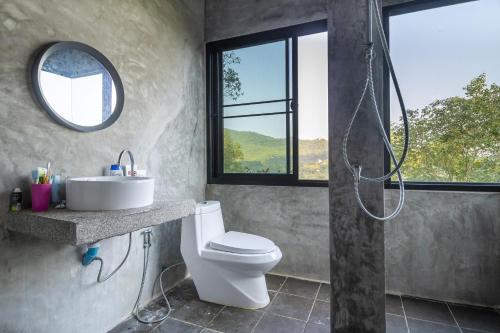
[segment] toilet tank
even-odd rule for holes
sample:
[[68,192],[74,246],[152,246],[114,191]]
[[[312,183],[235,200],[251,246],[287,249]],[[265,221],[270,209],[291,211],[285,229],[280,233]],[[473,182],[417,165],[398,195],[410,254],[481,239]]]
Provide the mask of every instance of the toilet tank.
[[209,241],[218,236],[225,233],[225,231],[221,209],[220,202],[216,201],[204,201],[197,204],[194,219],[196,232],[198,241],[202,241],[201,242],[200,246],[204,247]]

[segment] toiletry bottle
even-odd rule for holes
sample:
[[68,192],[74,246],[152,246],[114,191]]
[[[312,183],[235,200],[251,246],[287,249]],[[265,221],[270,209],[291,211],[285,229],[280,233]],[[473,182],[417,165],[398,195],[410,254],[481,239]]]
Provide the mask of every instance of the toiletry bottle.
[[124,175],[123,172],[121,165],[117,164],[112,164],[110,168],[110,176],[122,176]]
[[11,212],[17,212],[21,211],[22,207],[22,192],[20,188],[16,188],[11,192],[10,197],[10,204],[9,208]]
[[52,184],[51,193],[52,203],[56,204],[60,203],[60,192],[61,180],[61,176],[59,175],[52,175],[51,177],[51,181],[50,183]]

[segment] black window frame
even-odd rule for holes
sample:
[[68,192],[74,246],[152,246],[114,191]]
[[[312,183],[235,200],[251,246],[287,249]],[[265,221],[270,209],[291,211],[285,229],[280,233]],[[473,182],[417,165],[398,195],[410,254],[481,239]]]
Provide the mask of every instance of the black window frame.
[[[391,16],[402,15],[419,11],[448,6],[473,1],[475,0],[417,0],[413,1],[383,7],[383,23],[387,41],[389,42],[390,27],[389,20]],[[405,189],[412,190],[458,191],[496,192],[500,192],[500,183],[484,183],[446,182],[427,182],[405,181]],[[386,63],[384,60],[383,79],[383,102],[384,124],[386,133],[390,141],[390,74]],[[386,149],[384,152],[384,169],[386,173],[390,171],[391,164],[390,157]],[[385,181],[384,189],[399,189],[398,183],[389,179]],[[411,135],[411,124],[410,126],[410,137]]]
[[[286,186],[328,187],[328,180],[309,180],[299,179],[298,168],[298,114],[299,110],[298,93],[298,68],[297,51],[298,37],[327,31],[327,20],[319,20],[311,22],[278,29],[272,30],[206,43],[206,67],[207,119],[207,183],[213,184],[257,185]],[[289,127],[287,124],[287,170],[293,170],[293,172],[284,174],[246,173],[223,173],[223,134],[222,117],[219,113],[222,108],[222,52],[235,49],[271,43],[277,41],[286,41],[286,53],[289,54],[291,45],[291,65],[289,61],[290,57],[286,57],[287,66],[286,75],[287,90],[285,99],[280,101],[286,101],[288,111],[282,113],[292,117],[292,133],[288,131]],[[289,95],[289,82],[293,90],[291,99]],[[291,77],[288,68],[291,68]],[[240,103],[244,104],[256,104],[254,103]]]

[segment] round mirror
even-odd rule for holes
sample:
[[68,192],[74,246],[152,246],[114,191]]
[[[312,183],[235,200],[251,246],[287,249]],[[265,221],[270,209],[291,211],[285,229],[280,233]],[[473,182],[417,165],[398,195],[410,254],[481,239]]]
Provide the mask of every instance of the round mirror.
[[76,42],[58,42],[45,48],[37,58],[32,69],[32,77],[35,94],[40,104],[57,123],[79,131],[93,131],[106,128],[116,121],[122,111],[124,102],[124,92],[122,83],[116,70],[109,60],[97,50],[87,45]]

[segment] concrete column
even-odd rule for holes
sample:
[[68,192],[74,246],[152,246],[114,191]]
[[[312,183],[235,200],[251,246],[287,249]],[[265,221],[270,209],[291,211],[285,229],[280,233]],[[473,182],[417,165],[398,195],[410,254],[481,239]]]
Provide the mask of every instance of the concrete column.
[[[342,154],[342,140],[347,125],[362,91],[366,70],[364,58],[367,39],[367,0],[328,0],[329,63],[329,131],[330,175],[329,181],[330,195],[330,233],[332,304],[332,332],[374,332],[381,333],[385,332],[385,279],[384,253],[384,223],[369,218],[362,212],[356,201],[353,190],[353,177],[344,165]],[[383,143],[377,130],[375,118],[364,104],[351,133],[351,139],[348,147],[351,161],[362,166],[364,175],[381,175],[383,171]],[[368,208],[379,216],[384,212],[383,184],[363,184],[361,190],[363,200]],[[383,58],[381,49],[377,44],[375,63],[375,82],[380,107],[382,78],[381,71]],[[378,37],[374,29],[375,42],[379,44]]]

